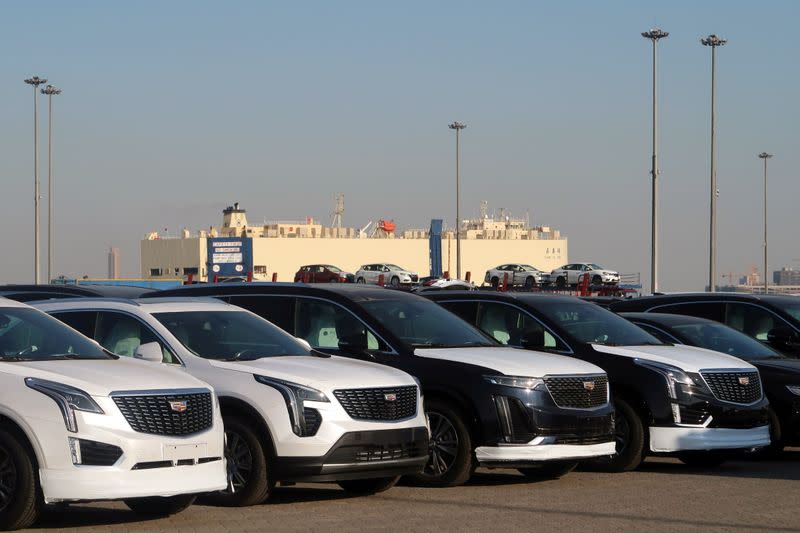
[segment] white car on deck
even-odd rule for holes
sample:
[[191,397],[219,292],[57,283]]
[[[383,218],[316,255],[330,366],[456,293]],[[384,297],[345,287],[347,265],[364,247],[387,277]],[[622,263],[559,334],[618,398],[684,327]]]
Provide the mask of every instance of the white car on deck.
[[553,270],[550,274],[550,281],[558,287],[563,287],[578,284],[581,276],[585,274],[589,276],[589,281],[591,285],[617,285],[620,281],[620,276],[618,272],[606,269],[594,263],[573,263],[564,265],[559,268]]
[[380,284],[382,275],[383,284],[396,288],[402,285],[408,285],[419,282],[419,278],[416,272],[409,271],[397,265],[388,263],[381,263],[377,264],[369,264],[361,266],[355,274],[355,282],[361,284]]
[[489,284],[495,288],[501,286],[506,279],[509,286],[521,286],[530,289],[536,286],[542,286],[550,283],[550,274],[542,271],[531,265],[513,263],[515,264],[502,264],[487,271],[485,275],[484,282]]
[[137,351],[169,373],[172,367],[182,367],[190,374],[211,383],[219,395],[227,440],[228,467],[234,490],[216,495],[219,504],[250,505],[266,500],[276,482],[316,481],[335,482],[352,493],[368,494],[388,489],[404,474],[416,474],[424,467],[428,456],[428,432],[418,383],[408,374],[386,366],[322,354],[257,315],[215,299],[163,298],[133,300],[87,298],[39,302],[37,307],[92,337],[112,352],[128,357]]
[[31,526],[46,503],[123,499],[132,510],[145,514],[165,515],[180,511],[192,503],[196,494],[220,490],[227,486],[222,422],[215,394],[207,384],[175,368],[159,369],[139,360],[118,358],[64,324],[26,305],[0,298],[0,477],[0,528],[13,529]]

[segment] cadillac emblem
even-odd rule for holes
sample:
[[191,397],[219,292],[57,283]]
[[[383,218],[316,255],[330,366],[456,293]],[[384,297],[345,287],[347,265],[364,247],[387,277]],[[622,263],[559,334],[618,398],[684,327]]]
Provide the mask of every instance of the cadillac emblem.
[[183,413],[187,411],[188,405],[188,401],[169,401],[171,411],[178,413]]
[[593,381],[584,381],[583,383],[582,381],[583,387],[586,391],[591,392],[595,389],[595,382]]
[[750,378],[747,376],[739,376],[738,379],[739,384],[743,386],[746,386],[750,384]]
[[387,402],[395,402],[397,399],[397,395],[394,393],[386,393],[382,396],[384,396],[384,400]]

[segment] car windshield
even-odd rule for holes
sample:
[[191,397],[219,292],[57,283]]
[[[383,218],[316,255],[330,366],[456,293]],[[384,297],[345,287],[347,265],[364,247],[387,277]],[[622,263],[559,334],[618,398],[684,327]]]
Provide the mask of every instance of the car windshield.
[[665,344],[642,329],[610,311],[589,302],[547,302],[536,307],[540,312],[565,330],[578,342],[614,346],[661,345]]
[[342,270],[335,266],[331,265],[325,265],[325,268],[334,273],[340,273],[343,271]]
[[724,353],[747,360],[772,359],[785,358],[780,354],[751,337],[722,324],[712,323],[701,323],[697,324],[682,324],[671,327],[678,334],[690,340],[693,345]]
[[404,269],[397,265],[393,264],[386,264],[385,266],[389,268],[391,270],[404,270]]
[[529,271],[538,272],[538,269],[530,265],[520,265],[523,271]]
[[786,299],[779,299],[781,300],[769,302],[781,309],[792,317],[796,320],[800,321],[800,301],[789,301]]
[[420,299],[404,300],[375,300],[363,303],[362,307],[401,340],[415,348],[448,348],[474,346],[495,346],[500,345],[457,316],[447,311],[434,302]]
[[167,328],[188,350],[203,358],[223,360],[253,360],[267,357],[311,355],[309,350],[292,336],[265,320],[253,314],[243,311],[187,311],[156,313],[152,315]]
[[587,265],[592,270],[603,270],[603,267],[599,265],[595,264],[589,264]]
[[98,345],[56,319],[34,309],[18,308],[0,308],[0,361],[34,361],[68,359],[115,359]]

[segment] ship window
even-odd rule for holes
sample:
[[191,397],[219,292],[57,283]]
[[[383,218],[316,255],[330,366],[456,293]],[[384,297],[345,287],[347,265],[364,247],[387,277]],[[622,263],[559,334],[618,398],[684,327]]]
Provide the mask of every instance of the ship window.
[[186,275],[197,275],[198,273],[198,268],[196,267],[184,267],[183,270],[183,274]]
[[255,265],[253,271],[256,274],[266,274],[267,272],[267,267],[264,265]]
[[162,276],[162,269],[158,268],[151,268],[150,271],[150,276]]

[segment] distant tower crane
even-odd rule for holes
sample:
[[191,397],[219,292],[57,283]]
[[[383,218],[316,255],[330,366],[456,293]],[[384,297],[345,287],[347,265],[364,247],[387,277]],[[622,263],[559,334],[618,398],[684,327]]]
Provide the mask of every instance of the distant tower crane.
[[331,222],[331,226],[336,228],[341,229],[342,225],[342,219],[344,212],[344,197],[343,193],[337,193],[335,196],[335,207]]

